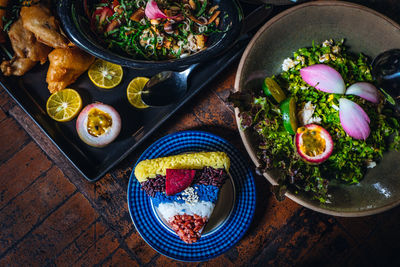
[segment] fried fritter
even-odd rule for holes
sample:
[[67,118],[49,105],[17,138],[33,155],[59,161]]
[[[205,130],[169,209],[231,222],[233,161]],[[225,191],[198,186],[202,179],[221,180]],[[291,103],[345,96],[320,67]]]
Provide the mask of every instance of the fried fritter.
[[34,61],[40,61],[41,65],[47,61],[47,57],[51,50],[51,48],[47,46],[40,42],[38,42],[33,33],[25,29],[23,26],[22,20],[18,19],[11,27],[8,34],[14,51],[17,57],[24,58],[28,58]]
[[74,82],[81,74],[87,70],[94,61],[94,57],[88,54],[76,47],[70,47],[72,48],[58,49],[54,49],[48,56],[50,64],[47,74],[46,81],[48,84],[48,88],[51,93],[61,90],[65,88],[70,84]]
[[56,48],[67,48],[68,43],[66,38],[60,33],[59,23],[58,22],[47,7],[41,4],[34,5],[21,7],[20,15],[22,19],[24,28],[32,32],[35,36],[37,40],[51,47]]
[[0,67],[2,72],[5,76],[9,76],[13,75],[17,76],[21,76],[23,75],[35,66],[37,62],[33,61],[28,58],[22,58],[14,57],[14,58],[8,61],[3,61]]
[[13,59],[9,61],[4,61],[1,65],[1,69],[5,76],[14,75],[21,76],[31,69],[38,61],[42,64],[47,61],[47,57],[51,50],[51,48],[37,41],[35,37],[31,32],[26,30],[23,26],[22,20],[18,19],[15,23],[13,23],[8,33],[11,44],[15,53]]

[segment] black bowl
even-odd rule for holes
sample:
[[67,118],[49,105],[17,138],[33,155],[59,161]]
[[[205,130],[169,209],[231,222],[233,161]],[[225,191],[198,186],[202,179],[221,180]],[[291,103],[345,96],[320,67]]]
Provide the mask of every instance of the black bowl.
[[[182,70],[193,64],[203,62],[211,59],[219,55],[233,45],[239,37],[242,29],[242,23],[243,17],[241,8],[236,0],[214,0],[212,4],[218,4],[219,8],[222,12],[220,26],[222,30],[228,28],[227,32],[216,33],[212,34],[208,40],[206,49],[184,58],[158,61],[152,60],[143,60],[135,59],[131,56],[127,54],[117,53],[108,49],[99,41],[95,33],[91,31],[87,16],[85,13],[82,0],[60,0],[57,5],[58,14],[64,31],[71,41],[79,47],[94,56],[113,63],[128,67],[137,69],[168,70]],[[89,5],[95,2],[95,0],[88,0]]]
[[243,2],[255,4],[270,4],[279,6],[284,5],[290,5],[299,3],[304,1],[306,0],[240,0]]

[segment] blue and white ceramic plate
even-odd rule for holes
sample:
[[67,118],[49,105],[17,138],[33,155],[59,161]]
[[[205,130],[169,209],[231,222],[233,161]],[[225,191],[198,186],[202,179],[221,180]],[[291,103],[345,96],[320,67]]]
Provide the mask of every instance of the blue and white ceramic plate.
[[250,225],[256,207],[256,194],[253,174],[247,162],[238,150],[224,139],[210,133],[198,131],[185,131],[168,135],[153,143],[141,156],[136,163],[135,166],[142,160],[180,154],[185,152],[220,151],[226,152],[231,161],[230,177],[221,190],[219,200],[216,205],[213,213],[200,239],[195,244],[186,244],[161,220],[154,208],[150,199],[141,188],[132,171],[128,187],[128,205],[131,217],[138,232],[145,241],[154,249],[165,256],[182,261],[204,261],[219,256],[228,250],[240,240]]

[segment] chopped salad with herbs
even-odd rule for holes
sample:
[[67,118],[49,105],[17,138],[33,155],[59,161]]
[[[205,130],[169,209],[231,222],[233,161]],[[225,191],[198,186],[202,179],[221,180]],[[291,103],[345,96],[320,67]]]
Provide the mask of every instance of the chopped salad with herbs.
[[[364,54],[354,55],[347,52],[343,40],[336,43],[332,40],[328,40],[319,45],[298,49],[291,58],[285,59],[282,65],[282,73],[275,76],[266,78],[267,85],[254,91],[237,93],[229,98],[240,109],[241,127],[251,129],[258,135],[258,156],[262,164],[261,171],[279,169],[281,173],[278,187],[274,188],[277,198],[282,197],[287,190],[297,193],[301,191],[309,193],[322,203],[330,203],[329,183],[335,180],[347,184],[356,184],[362,179],[368,168],[373,168],[382,158],[384,152],[390,149],[400,149],[399,120],[392,109],[386,105],[386,98],[374,87],[368,59]],[[330,149],[324,158],[317,156],[329,148]],[[324,85],[336,86],[340,89],[325,89]],[[338,82],[342,77],[343,85]],[[327,80],[327,76],[335,77]]]
[[85,7],[91,22],[92,29],[99,35],[99,39],[105,42],[109,49],[114,51],[127,53],[137,59],[152,60],[161,60],[182,58],[205,49],[207,45],[207,39],[210,34],[217,32],[221,32],[218,27],[221,21],[218,5],[212,5],[211,0],[101,0],[90,9],[85,0]]

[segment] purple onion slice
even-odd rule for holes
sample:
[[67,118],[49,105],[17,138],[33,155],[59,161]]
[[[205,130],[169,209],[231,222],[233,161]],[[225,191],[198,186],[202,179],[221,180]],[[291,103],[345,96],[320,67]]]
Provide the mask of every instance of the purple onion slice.
[[346,89],[344,81],[340,73],[333,68],[327,65],[323,64],[312,65],[301,69],[300,74],[303,80],[309,85],[314,87],[318,90],[328,93],[340,94],[344,94]]
[[370,133],[370,126],[369,128],[370,119],[366,113],[359,105],[352,101],[344,98],[339,99],[339,115],[341,124],[346,133],[350,136],[356,139],[361,139],[366,140]]
[[372,84],[367,82],[359,82],[355,83],[348,88],[345,95],[356,95],[364,99],[376,104],[379,103],[380,97],[378,89]]

